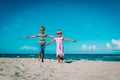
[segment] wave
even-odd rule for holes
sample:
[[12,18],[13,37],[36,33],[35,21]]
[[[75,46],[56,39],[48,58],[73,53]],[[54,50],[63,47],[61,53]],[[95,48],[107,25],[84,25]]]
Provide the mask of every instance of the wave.
[[[80,60],[95,61],[120,61],[120,54],[65,54],[64,59],[67,60]],[[38,54],[0,54],[0,58],[38,58]],[[56,60],[57,58],[56,59],[56,54],[45,54],[45,59],[52,59]]]

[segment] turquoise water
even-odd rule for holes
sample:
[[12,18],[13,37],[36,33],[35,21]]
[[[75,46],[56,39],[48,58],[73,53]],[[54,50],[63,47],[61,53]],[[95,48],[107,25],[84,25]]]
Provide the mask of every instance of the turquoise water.
[[[67,60],[86,60],[99,61],[120,61],[120,54],[65,54],[64,59]],[[38,54],[0,54],[0,58],[37,58],[38,56]],[[57,59],[55,54],[45,54],[45,59]]]

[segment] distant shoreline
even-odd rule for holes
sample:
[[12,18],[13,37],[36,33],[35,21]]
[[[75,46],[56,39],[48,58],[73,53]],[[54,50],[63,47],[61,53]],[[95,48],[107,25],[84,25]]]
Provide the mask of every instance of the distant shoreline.
[[[80,60],[93,61],[108,61],[112,62],[112,61],[116,62],[120,62],[120,54],[65,54],[64,59],[65,60],[78,60],[82,61]],[[0,58],[38,58],[38,54],[0,54]],[[56,60],[57,58],[56,59],[56,54],[45,54],[45,59],[51,59]]]

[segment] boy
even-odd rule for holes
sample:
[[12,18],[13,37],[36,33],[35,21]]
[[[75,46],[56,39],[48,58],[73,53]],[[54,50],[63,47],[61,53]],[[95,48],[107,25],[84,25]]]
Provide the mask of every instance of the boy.
[[40,44],[40,51],[38,53],[38,61],[40,61],[40,58],[42,54],[42,62],[44,62],[44,54],[45,50],[46,38],[47,36],[53,38],[54,38],[54,36],[50,36],[50,35],[44,33],[45,29],[44,25],[43,27],[42,25],[40,28],[40,33],[37,34],[33,36],[26,36],[26,38],[33,38],[38,37],[38,44]]

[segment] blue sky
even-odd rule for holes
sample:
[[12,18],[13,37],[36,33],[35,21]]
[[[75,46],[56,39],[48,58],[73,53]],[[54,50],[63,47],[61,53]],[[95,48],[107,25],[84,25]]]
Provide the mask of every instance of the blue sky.
[[[65,53],[119,53],[120,51],[120,1],[118,0],[69,0],[71,1],[66,0],[62,1],[63,0],[55,0],[57,1],[51,0],[1,0],[0,3],[0,53],[37,53],[38,49],[37,38],[33,39],[25,39],[24,37],[28,35],[34,35],[38,33],[39,33],[39,28],[41,25],[45,26],[46,30],[45,31],[47,34],[56,35],[56,31],[60,28],[63,32],[63,36],[69,38],[77,40],[77,42],[75,43],[64,41],[65,51]],[[46,53],[55,53],[55,46],[56,48],[55,42],[47,47],[46,48]],[[51,38],[47,38],[47,42],[53,39],[51,39]]]

